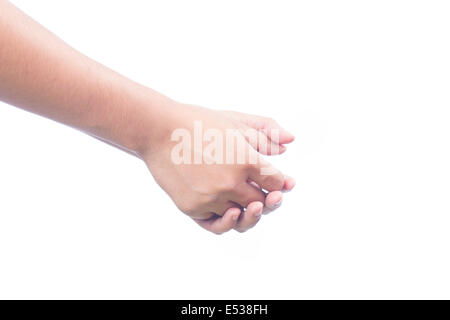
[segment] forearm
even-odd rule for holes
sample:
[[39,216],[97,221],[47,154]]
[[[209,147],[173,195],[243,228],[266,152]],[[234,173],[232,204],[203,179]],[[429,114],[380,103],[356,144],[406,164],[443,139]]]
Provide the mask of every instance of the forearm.
[[0,100],[76,128],[135,154],[143,152],[148,147],[149,141],[156,140],[159,133],[157,127],[164,115],[165,111],[172,103],[167,97],[133,82],[77,52],[23,13],[8,2],[0,0]]
[[[222,233],[234,228],[240,232],[255,226],[264,210],[265,214],[279,207],[282,197],[281,190],[292,190],[294,183],[264,160],[258,152],[266,154],[280,154],[286,150],[284,145],[293,141],[294,137],[282,128],[272,119],[239,113],[219,112],[205,108],[177,103],[154,91],[127,79],[77,52],[17,9],[7,1],[0,0],[0,100],[78,129],[141,158],[149,168],[156,181],[169,195],[180,210],[196,220],[203,228],[216,233]],[[184,128],[181,142],[172,140],[172,134],[178,128]],[[259,161],[234,162],[235,154],[237,159],[256,159]],[[222,156],[229,151],[232,159],[230,163]],[[181,163],[177,160],[177,150],[183,154]],[[228,134],[234,134],[232,142],[228,145]],[[194,125],[201,120],[201,133]],[[258,137],[257,141],[250,137]]]

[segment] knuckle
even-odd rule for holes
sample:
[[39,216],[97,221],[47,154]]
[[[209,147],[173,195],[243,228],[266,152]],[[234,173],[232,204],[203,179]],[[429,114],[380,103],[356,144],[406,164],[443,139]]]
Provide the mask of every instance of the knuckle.
[[249,161],[245,169],[248,170],[246,171],[252,173],[255,175],[260,174],[261,170],[261,168],[264,164],[264,158],[256,151],[255,150],[253,155],[252,153],[252,157],[254,157],[255,161]]
[[184,213],[189,215],[189,214],[191,210],[190,206],[186,205],[188,204],[182,203],[177,203],[176,205],[179,210]]
[[284,180],[282,176],[280,175],[278,175],[274,177],[274,183],[276,190],[280,190],[282,189],[284,184]]
[[266,185],[270,185],[270,186],[272,185],[272,181],[273,179],[272,175],[261,175],[261,179],[263,184]]
[[177,206],[179,209],[181,211],[186,214],[190,216],[193,216],[199,213],[199,209],[197,204],[195,202],[191,201],[183,201],[182,203],[178,203]]
[[271,117],[264,117],[265,122],[271,125],[275,125],[277,124],[276,120]]
[[183,212],[189,215],[196,215],[200,213],[204,213],[204,212],[209,205],[216,202],[218,198],[218,196],[214,194],[198,194],[190,199],[186,199],[183,201],[177,204],[177,207]]
[[270,175],[268,175],[264,176],[263,179],[264,183],[270,188],[274,191],[277,190],[281,190],[283,186],[284,182],[282,178],[282,175],[278,173]]
[[277,121],[275,119],[271,118],[269,118],[269,123],[273,125],[278,125]]
[[199,214],[198,214],[196,218],[198,219],[207,220],[213,217],[215,215],[211,212],[207,212]]

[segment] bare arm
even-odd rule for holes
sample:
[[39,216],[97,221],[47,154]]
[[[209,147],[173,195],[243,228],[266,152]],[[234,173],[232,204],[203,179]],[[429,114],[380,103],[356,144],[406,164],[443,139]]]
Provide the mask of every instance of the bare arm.
[[150,114],[158,115],[162,109],[160,104],[171,104],[170,100],[160,94],[129,80],[99,64],[76,51],[6,1],[0,0],[0,99],[8,103],[79,129],[132,152],[137,152],[156,130],[149,130]]
[[[270,119],[236,113],[220,112],[179,103],[122,76],[79,53],[23,13],[7,1],[0,0],[0,100],[78,129],[143,159],[159,184],[169,195],[181,210],[196,220],[204,228],[217,233],[225,232],[232,228],[243,232],[258,222],[264,203],[266,213],[277,207],[281,201],[281,189],[293,189],[294,181],[287,179],[276,169],[271,176],[262,176],[259,172],[262,166],[271,166],[261,158],[259,164],[229,165],[218,163],[211,165],[175,165],[170,157],[174,144],[170,134],[181,127],[192,132],[194,121],[203,121],[205,127],[224,133],[227,129],[242,129],[250,128],[257,131],[270,146],[268,153],[280,153],[284,151],[284,144],[291,142],[294,138]],[[259,129],[280,129],[280,138],[277,142],[268,134],[262,134]],[[249,154],[257,153],[258,145],[253,145],[242,135]]]

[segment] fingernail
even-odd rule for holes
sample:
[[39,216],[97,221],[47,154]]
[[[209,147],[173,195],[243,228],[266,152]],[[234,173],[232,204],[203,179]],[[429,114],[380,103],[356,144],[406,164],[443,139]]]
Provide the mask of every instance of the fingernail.
[[282,201],[281,200],[277,202],[273,205],[273,207],[277,207],[281,206]]
[[255,217],[258,217],[262,215],[263,208],[262,210],[261,208],[261,210],[256,213],[255,212]]
[[232,220],[235,221],[238,219],[239,215],[235,214],[237,215],[233,215],[232,218]]

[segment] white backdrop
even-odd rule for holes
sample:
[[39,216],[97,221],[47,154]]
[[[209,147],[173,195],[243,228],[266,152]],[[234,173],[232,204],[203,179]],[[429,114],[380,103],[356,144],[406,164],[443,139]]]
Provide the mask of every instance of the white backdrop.
[[242,235],[234,232],[220,236],[207,233],[180,213],[152,179],[143,162],[69,128],[1,103],[0,113],[0,298],[409,298],[450,298],[450,181],[450,75],[450,3],[446,1],[85,1],[15,0],[15,4],[80,51],[131,78],[181,101],[222,109],[231,109],[272,116],[298,136],[285,155],[272,160],[279,168],[297,179],[297,189],[286,195],[281,209],[263,218],[257,227]]

